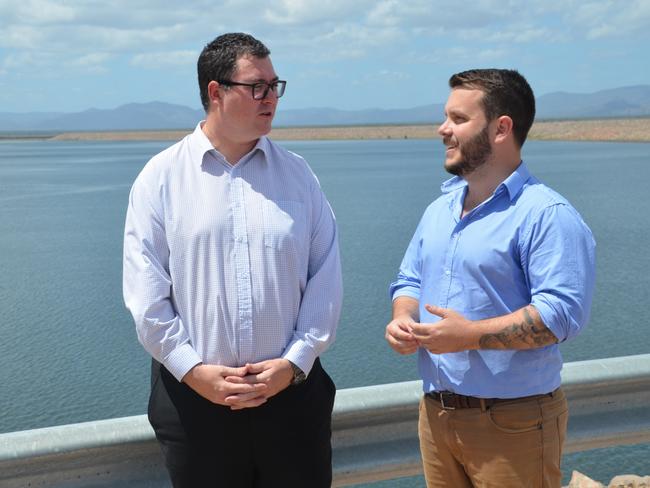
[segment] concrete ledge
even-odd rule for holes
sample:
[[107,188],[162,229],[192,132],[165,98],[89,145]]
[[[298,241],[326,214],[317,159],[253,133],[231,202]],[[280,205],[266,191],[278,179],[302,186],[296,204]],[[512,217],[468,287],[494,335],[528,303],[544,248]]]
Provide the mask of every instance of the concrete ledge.
[[[71,488],[120,486],[133,488],[168,487],[160,453],[145,415],[4,434],[0,434],[0,486],[8,488],[25,487]],[[422,393],[420,381],[413,381],[342,390],[337,393],[333,421],[333,458],[336,487],[414,475],[421,473],[417,432],[418,403]],[[618,445],[650,442],[650,354],[567,363],[563,372],[563,387],[569,402],[571,414],[565,452],[573,452]]]

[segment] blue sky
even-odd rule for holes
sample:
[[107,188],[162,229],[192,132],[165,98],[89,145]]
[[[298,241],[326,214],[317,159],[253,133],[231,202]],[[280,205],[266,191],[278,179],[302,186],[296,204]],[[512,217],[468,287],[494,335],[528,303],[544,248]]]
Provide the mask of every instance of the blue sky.
[[475,67],[505,67],[519,69],[529,80],[537,95],[558,91],[586,93],[614,87],[650,83],[650,0],[538,0],[481,0],[462,2],[431,0],[292,0],[264,1],[242,0],[122,0],[100,1],[0,0],[0,112],[77,111],[93,108],[114,108],[125,103],[161,101],[200,108],[195,69],[196,58],[204,45],[219,34],[231,31],[249,31],[268,45],[278,76],[289,81],[281,108],[331,107],[340,109],[403,108],[446,101],[447,81],[451,73]]

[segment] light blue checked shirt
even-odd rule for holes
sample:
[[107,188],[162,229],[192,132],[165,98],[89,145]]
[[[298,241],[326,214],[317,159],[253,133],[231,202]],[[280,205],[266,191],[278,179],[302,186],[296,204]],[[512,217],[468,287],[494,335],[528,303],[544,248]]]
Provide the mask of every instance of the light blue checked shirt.
[[[442,185],[443,194],[426,209],[403,259],[397,279],[390,287],[391,297],[407,296],[419,300],[420,321],[424,323],[436,323],[440,318],[429,313],[423,306],[427,303],[454,310],[473,321],[505,315],[531,304],[537,309],[544,323],[561,342],[573,338],[588,323],[595,281],[595,245],[592,234],[576,210],[562,197],[531,175],[522,162],[517,169],[497,187],[492,196],[461,218],[463,204],[468,183],[460,177],[451,178]],[[559,346],[555,344],[544,347],[524,350],[476,350],[436,355],[420,347],[418,364],[425,392],[446,391],[486,398],[512,398],[547,393],[560,386],[562,362]]]
[[253,150],[232,166],[212,146],[199,125],[194,132],[150,160],[135,181],[130,194],[125,227],[123,271],[124,301],[134,317],[138,337],[144,348],[179,380],[198,363],[238,366],[273,358],[285,357],[308,374],[316,358],[334,341],[342,300],[342,284],[337,232],[334,215],[312,171],[301,157],[278,146],[265,137],[260,138]]

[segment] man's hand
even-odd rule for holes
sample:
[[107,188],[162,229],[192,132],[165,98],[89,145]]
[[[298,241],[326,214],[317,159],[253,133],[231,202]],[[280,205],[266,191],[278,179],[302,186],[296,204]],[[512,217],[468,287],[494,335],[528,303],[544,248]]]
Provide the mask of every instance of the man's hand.
[[413,318],[409,315],[405,315],[393,319],[386,327],[385,338],[391,348],[400,354],[406,355],[416,352],[419,346],[411,331],[413,326],[417,324]]
[[[289,386],[293,378],[293,370],[290,363],[287,359],[279,358],[264,361],[244,366],[246,372],[246,376],[237,376],[227,377],[226,380],[237,384],[264,385],[265,387],[261,393],[265,400],[277,394]],[[245,408],[249,405],[242,405],[237,398],[227,399],[226,400],[233,410]]]
[[465,318],[465,317],[451,309],[447,309],[427,304],[425,307],[429,313],[439,316],[442,320],[435,323],[415,323],[411,325],[412,335],[420,346],[425,348],[431,352],[438,354],[456,352],[465,350],[478,349],[478,344],[477,329],[475,323]]
[[412,334],[412,326],[416,324],[419,316],[419,301],[411,297],[405,296],[401,296],[393,300],[392,309],[392,321],[386,326],[385,337],[391,348],[400,354],[411,354],[417,351],[419,346]]
[[237,405],[242,408],[259,406],[267,400],[263,393],[268,387],[265,383],[245,382],[236,382],[230,381],[226,378],[236,378],[243,379],[247,373],[247,367],[234,368],[217,365],[198,364],[184,376],[182,381],[203,397],[216,404],[227,406]]
[[433,353],[437,354],[479,349],[513,349],[520,350],[544,347],[559,342],[552,331],[546,327],[534,306],[528,305],[508,314],[478,321],[472,321],[453,310],[425,304],[426,309],[432,314],[439,316],[442,320],[432,324],[415,324],[411,327],[413,335],[420,345]]

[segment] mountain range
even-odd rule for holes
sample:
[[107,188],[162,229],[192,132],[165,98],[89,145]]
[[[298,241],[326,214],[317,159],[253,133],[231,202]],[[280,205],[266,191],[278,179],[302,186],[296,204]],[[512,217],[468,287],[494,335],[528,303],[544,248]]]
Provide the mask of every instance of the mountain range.
[[[20,113],[0,112],[0,132],[42,131],[56,132],[77,131],[114,131],[184,129],[193,128],[205,115],[203,110],[161,102],[131,103],[112,109],[89,109],[81,112],[69,113],[45,112]],[[604,90],[588,94],[557,92],[537,97],[537,119],[566,119],[632,117],[650,117],[650,85],[637,85]],[[437,123],[443,119],[444,103],[438,103],[403,109],[384,109],[344,110],[329,108],[315,108],[278,110],[274,123],[275,127],[308,126],[402,124],[414,124]]]

